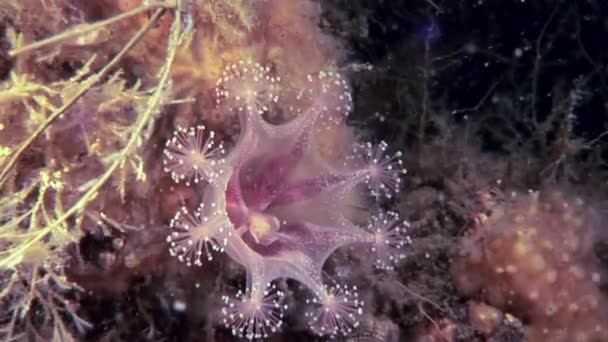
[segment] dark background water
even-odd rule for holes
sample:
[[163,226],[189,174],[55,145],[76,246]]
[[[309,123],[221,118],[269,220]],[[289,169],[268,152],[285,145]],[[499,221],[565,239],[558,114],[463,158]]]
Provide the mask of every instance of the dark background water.
[[[351,60],[381,67],[386,78],[401,77],[403,82],[428,81],[429,101],[441,102],[442,109],[456,111],[455,116],[473,118],[484,110],[499,112],[505,117],[519,118],[534,112],[541,121],[547,118],[555,108],[556,98],[572,96],[573,134],[587,140],[592,140],[608,129],[606,105],[608,101],[607,62],[608,54],[608,2],[593,0],[571,0],[435,1],[347,1],[335,0],[326,3],[328,28],[347,41]],[[394,101],[400,94],[386,93],[386,102]],[[408,109],[402,106],[396,110],[407,116]],[[476,109],[460,111],[464,108]]]

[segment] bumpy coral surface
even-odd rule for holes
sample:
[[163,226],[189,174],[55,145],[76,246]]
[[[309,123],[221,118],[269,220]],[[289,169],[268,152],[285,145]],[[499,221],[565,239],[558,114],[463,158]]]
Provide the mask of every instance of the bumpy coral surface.
[[[556,192],[519,196],[511,203],[494,210],[489,218],[473,231],[463,242],[463,256],[456,259],[452,270],[455,282],[460,291],[469,296],[478,296],[497,308],[512,313],[528,322],[527,337],[528,341],[604,341],[608,339],[606,302],[597,286],[600,276],[599,269],[591,253],[591,239],[599,221],[593,211],[588,209],[581,200],[574,200]],[[487,334],[491,334],[490,326],[483,322],[486,329],[480,329]],[[479,321],[479,317],[472,316],[472,321]]]
[[263,117],[280,99],[271,91],[280,78],[271,75],[271,69],[247,60],[229,66],[218,84],[218,106],[223,110],[236,112],[240,119],[240,136],[235,146],[228,148],[210,131],[203,126],[178,129],[167,143],[165,154],[165,168],[176,182],[183,182],[199,187],[203,195],[199,208],[182,208],[173,218],[168,239],[171,253],[188,265],[200,266],[212,260],[216,252],[225,252],[247,270],[246,287],[233,298],[226,295],[223,321],[235,335],[251,338],[264,337],[280,328],[285,307],[282,302],[283,292],[275,288],[273,281],[280,278],[295,279],[310,289],[313,295],[306,302],[309,308],[306,314],[311,330],[321,335],[349,334],[357,325],[364,303],[358,298],[357,287],[346,284],[324,285],[322,269],[328,257],[338,248],[353,244],[367,244],[376,253],[379,267],[389,268],[402,257],[402,246],[408,241],[405,232],[406,224],[396,213],[382,212],[369,218],[369,210],[353,209],[353,203],[371,206],[397,189],[403,169],[398,154],[389,156],[386,144],[352,146],[353,154],[339,165],[334,161],[325,159],[318,149],[317,136],[322,135],[325,127],[344,125],[344,116],[350,111],[351,101],[348,84],[339,73],[328,71],[309,76],[309,86],[300,93],[301,102],[296,119],[281,125],[271,125]]

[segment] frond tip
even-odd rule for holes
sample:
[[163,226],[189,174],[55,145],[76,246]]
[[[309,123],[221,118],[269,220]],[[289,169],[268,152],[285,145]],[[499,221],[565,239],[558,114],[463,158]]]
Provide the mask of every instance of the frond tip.
[[191,181],[198,183],[202,180],[210,181],[223,173],[222,165],[224,162],[225,149],[223,143],[216,141],[215,131],[207,130],[203,125],[188,128],[178,127],[171,138],[166,143],[166,147],[164,151],[165,158],[163,161],[164,167],[164,171],[170,174],[173,180],[177,183],[184,180],[189,187]]

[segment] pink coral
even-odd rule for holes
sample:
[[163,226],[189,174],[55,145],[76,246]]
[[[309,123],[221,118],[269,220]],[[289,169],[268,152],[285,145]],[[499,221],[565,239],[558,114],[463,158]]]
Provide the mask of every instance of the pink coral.
[[[319,90],[304,89],[304,93],[321,93],[291,121],[277,126],[269,124],[261,115],[276,98],[272,96],[256,97],[255,105],[245,103],[238,108],[241,132],[238,142],[225,157],[215,156],[212,171],[197,174],[204,182],[203,208],[191,215],[186,208],[177,214],[172,224],[174,230],[168,237],[172,253],[189,265],[202,265],[201,256],[211,260],[213,251],[224,251],[247,270],[246,297],[261,305],[268,294],[268,285],[278,278],[290,278],[300,281],[315,294],[315,304],[307,316],[314,331],[330,335],[347,334],[357,326],[357,316],[361,314],[362,302],[358,300],[356,287],[338,285],[328,290],[322,281],[322,268],[328,257],[340,247],[352,244],[370,244],[378,251],[385,267],[399,259],[394,252],[407,241],[404,228],[396,214],[389,214],[388,220],[374,219],[368,229],[362,228],[352,214],[348,201],[361,196],[366,182],[375,177],[377,163],[357,155],[338,171],[318,152],[316,141],[317,127],[331,123],[340,124],[335,118],[342,117],[350,104],[350,97],[342,77],[332,72],[324,72],[310,77],[312,86],[331,78],[334,87],[329,86]],[[239,318],[234,301],[227,301],[229,306],[225,311],[232,320],[233,334],[251,338],[267,335],[268,331],[266,319],[257,319],[258,315],[272,315],[272,331],[280,326],[280,314],[260,312],[249,304],[239,304],[252,319]],[[383,190],[396,192],[401,169],[393,169],[377,181],[388,184]],[[239,63],[229,72],[234,75],[248,75],[251,67],[260,71],[269,69],[250,63]],[[234,93],[228,88],[233,82],[222,82],[218,95],[224,98]],[[166,170],[171,173],[188,174],[174,169],[183,167],[183,163],[171,163]],[[400,162],[390,158],[390,164],[400,167]],[[378,231],[386,235],[378,240]],[[388,146],[382,144],[380,149],[384,152]],[[184,177],[173,177],[178,182]]]
[[480,226],[475,229],[464,239],[462,255],[455,260],[452,271],[457,288],[464,294],[482,299],[498,309],[504,310],[521,317],[527,324],[527,341],[603,341],[608,340],[606,299],[599,290],[597,282],[600,276],[600,270],[591,250],[591,240],[600,220],[595,211],[585,206],[582,200],[571,198],[559,192],[546,192],[519,196],[509,203],[496,207],[489,218],[482,217]]

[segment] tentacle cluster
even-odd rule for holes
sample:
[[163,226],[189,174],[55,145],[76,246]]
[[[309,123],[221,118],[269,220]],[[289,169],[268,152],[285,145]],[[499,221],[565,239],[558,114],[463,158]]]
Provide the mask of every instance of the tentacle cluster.
[[320,336],[324,336],[328,335],[334,337],[341,335],[346,336],[352,333],[353,330],[359,326],[359,318],[363,313],[363,308],[364,302],[359,299],[356,286],[350,287],[347,285],[337,285],[330,288],[325,287],[323,292],[319,293],[315,293],[315,297],[306,301],[311,307],[305,314],[309,321],[309,326],[311,330]]
[[377,257],[376,264],[378,268],[390,270],[394,269],[396,263],[405,258],[405,255],[403,250],[406,245],[411,243],[411,239],[407,234],[407,230],[409,223],[400,219],[398,213],[390,211],[385,213],[382,212],[376,215],[372,216],[368,228],[372,233],[374,237],[374,241],[371,247],[372,252],[375,252]]
[[167,140],[164,152],[165,159],[163,161],[164,167],[164,171],[170,174],[173,180],[177,183],[183,181],[189,186],[191,182],[198,183],[202,180],[212,181],[223,173],[222,164],[225,162],[223,158],[226,152],[223,143],[216,140],[215,132],[207,129],[203,124],[198,126],[188,128],[178,127],[174,133],[172,138]]
[[360,155],[367,167],[367,173],[365,177],[365,182],[368,186],[374,197],[385,197],[390,199],[399,190],[401,182],[401,176],[407,173],[403,165],[402,157],[402,153],[399,151],[392,155],[388,155],[388,144],[383,140],[379,144],[375,145],[369,142],[357,147],[354,152]]
[[224,306],[222,310],[222,321],[225,326],[230,329],[234,336],[250,339],[267,338],[270,334],[278,331],[282,325],[284,312],[287,308],[287,305],[282,303],[285,293],[277,289],[275,285],[268,283],[265,290],[261,290],[253,288],[245,292],[239,291],[234,299],[224,295],[222,299]]

